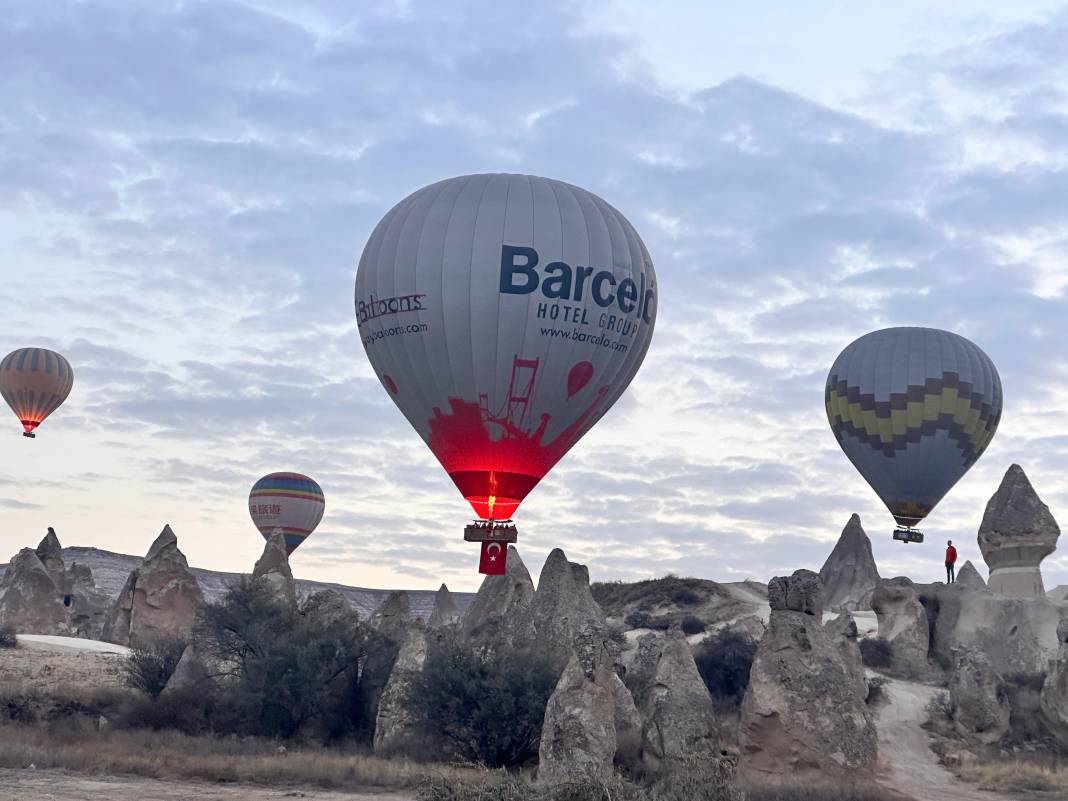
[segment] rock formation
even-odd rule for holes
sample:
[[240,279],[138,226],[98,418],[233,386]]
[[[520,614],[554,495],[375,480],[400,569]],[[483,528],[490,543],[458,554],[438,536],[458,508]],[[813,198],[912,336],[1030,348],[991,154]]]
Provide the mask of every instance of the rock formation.
[[854,513],[843,530],[837,543],[820,571],[819,576],[824,588],[823,607],[831,612],[869,610],[871,596],[880,578],[872,552],[871,542],[862,527],[860,517]]
[[412,623],[400,648],[389,677],[379,699],[373,739],[373,747],[376,754],[388,756],[392,754],[413,755],[426,755],[429,747],[429,735],[425,712],[417,703],[415,697],[415,685],[427,659],[427,638],[425,628],[418,623]]
[[873,593],[871,603],[879,621],[878,637],[890,643],[892,650],[891,673],[910,678],[925,678],[931,670],[928,662],[929,640],[930,635],[927,614],[916,585],[904,576],[881,581]]
[[1041,690],[1041,711],[1042,717],[1062,748],[1068,748],[1068,620],[1062,620],[1058,627],[1059,650],[1057,656],[1051,662]]
[[875,769],[877,754],[876,733],[871,714],[842,654],[822,624],[821,589],[817,574],[801,569],[788,578],[777,577],[769,585],[771,613],[767,631],[760,644],[751,670],[749,686],[743,701],[740,726],[741,768],[750,775],[773,774],[794,776],[808,772],[840,773]]
[[462,625],[463,636],[477,646],[490,649],[503,643],[520,645],[531,642],[534,635],[533,620],[530,608],[535,594],[533,582],[518,552],[512,545],[508,547],[506,574],[498,576],[486,576],[475,598],[463,616]]
[[596,653],[608,639],[608,627],[604,614],[590,592],[588,569],[583,565],[569,562],[561,549],[557,548],[550,553],[543,567],[536,592],[531,603],[531,614],[539,648],[556,655],[561,664],[565,663],[572,652],[578,649],[584,668],[590,669],[593,659],[593,653],[581,654],[583,648],[592,648]]
[[265,582],[274,595],[292,605],[296,605],[296,590],[292,572],[289,564],[287,547],[282,529],[274,529],[268,537],[262,554],[255,564],[253,571],[253,578]]
[[199,652],[194,643],[190,642],[185,648],[174,671],[160,695],[170,695],[175,693],[195,691],[199,688],[203,688],[209,677],[210,672],[205,659]]
[[1012,597],[1044,597],[1044,588],[1040,568],[1041,561],[1054,551],[1059,537],[1059,528],[1048,508],[1040,499],[1020,466],[1013,463],[1006,473],[1000,486],[987,505],[978,535],[979,546],[990,571],[988,586],[993,592]]
[[100,638],[108,599],[97,591],[91,571],[87,566],[75,564],[66,570],[63,560],[61,545],[53,529],[49,530],[36,549],[23,549],[12,561],[0,582],[0,625],[11,626],[21,633]]
[[371,617],[369,622],[370,632],[367,643],[364,663],[360,677],[358,701],[361,711],[361,720],[376,723],[381,695],[391,675],[401,647],[407,641],[412,623],[410,619],[410,599],[404,591],[396,591],[391,593]]
[[656,771],[666,767],[663,763],[692,758],[711,758],[718,754],[718,731],[714,703],[697,669],[690,647],[681,632],[674,631],[666,635],[646,634],[639,639],[638,653],[632,671],[628,672],[627,686],[631,691],[642,721],[642,759],[647,769]]
[[349,607],[341,593],[332,589],[316,591],[304,599],[300,608],[302,614],[314,616],[324,622],[335,622],[340,619],[357,616],[355,612]]
[[109,612],[103,636],[109,641],[128,646],[135,646],[163,637],[188,637],[191,633],[197,611],[203,602],[203,595],[197,581],[190,571],[185,557],[178,547],[176,538],[169,525],[165,525],[139,567],[132,571],[121,593]]
[[956,652],[949,686],[951,707],[955,725],[960,734],[987,744],[996,743],[1006,734],[1009,728],[1011,708],[1000,677],[983,653],[975,649],[961,649]]
[[616,684],[618,678],[612,668],[610,659],[604,651],[591,670],[585,670],[579,657],[573,654],[568,662],[546,707],[539,750],[538,781],[544,784],[556,785],[584,779],[597,780],[611,776],[617,745],[616,716]]
[[459,622],[461,616],[454,599],[447,586],[443,582],[435,595],[433,608],[427,624],[429,629],[439,629]]
[[983,589],[987,588],[987,584],[970,560],[967,560],[956,574],[956,583],[964,587],[975,589]]
[[833,642],[838,648],[856,691],[862,698],[867,699],[868,687],[863,661],[859,647],[859,635],[856,623],[851,613],[844,612],[824,625]]

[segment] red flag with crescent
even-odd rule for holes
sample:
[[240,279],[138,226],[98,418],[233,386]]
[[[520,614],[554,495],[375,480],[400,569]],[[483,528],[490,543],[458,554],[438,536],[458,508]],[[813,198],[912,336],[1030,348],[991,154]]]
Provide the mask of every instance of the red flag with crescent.
[[486,541],[481,543],[481,551],[479,567],[479,572],[486,575],[501,575],[505,574],[506,567],[507,545],[500,542]]

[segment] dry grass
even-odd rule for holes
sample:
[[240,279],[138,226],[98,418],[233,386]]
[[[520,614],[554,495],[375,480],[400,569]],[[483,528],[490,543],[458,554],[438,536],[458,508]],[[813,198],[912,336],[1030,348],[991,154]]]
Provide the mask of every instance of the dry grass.
[[90,725],[69,720],[51,730],[46,727],[11,724],[0,725],[0,767],[23,768],[33,763],[37,768],[61,768],[88,774],[133,775],[163,779],[200,779],[209,781],[272,784],[299,784],[338,789],[357,789],[370,787],[409,788],[418,786],[430,775],[443,775],[460,779],[472,773],[466,768],[381,759],[369,755],[319,747],[281,750],[273,743],[262,739],[194,737],[173,732],[131,731],[97,731]]
[[967,760],[959,767],[959,775],[963,780],[978,784],[980,789],[998,792],[1068,792],[1068,766],[1052,761],[1015,759],[1009,760]]

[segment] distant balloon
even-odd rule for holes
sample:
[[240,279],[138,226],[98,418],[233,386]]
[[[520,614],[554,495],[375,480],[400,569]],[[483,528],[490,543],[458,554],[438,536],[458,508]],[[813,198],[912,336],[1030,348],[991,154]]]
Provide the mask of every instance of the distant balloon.
[[594,368],[591,362],[587,361],[580,361],[573,366],[569,372],[568,377],[568,400],[586,386],[594,375]]
[[277,527],[283,531],[288,553],[291,554],[315,529],[321,520],[325,510],[325,498],[321,488],[314,480],[302,474],[290,472],[277,472],[265,476],[255,483],[249,495],[249,510],[254,523],[266,540]]
[[891,328],[866,334],[848,346],[837,358],[828,375],[825,394],[826,409],[831,428],[846,455],[879,496],[900,525],[909,528],[919,524],[989,446],[1002,414],[1002,386],[997,370],[987,355],[971,341],[951,332],[925,328]]
[[73,371],[70,364],[62,355],[43,348],[21,348],[7,355],[0,363],[0,394],[12,409],[24,427],[24,436],[33,438],[35,429],[66,400],[73,386]]
[[541,479],[620,397],[641,365],[653,333],[657,307],[657,283],[650,256],[636,231],[621,213],[591,192],[559,181],[525,175],[491,174],[451,178],[421,189],[397,204],[375,228],[362,254],[355,282],[355,308],[364,347],[376,374],[480,518],[506,521]]

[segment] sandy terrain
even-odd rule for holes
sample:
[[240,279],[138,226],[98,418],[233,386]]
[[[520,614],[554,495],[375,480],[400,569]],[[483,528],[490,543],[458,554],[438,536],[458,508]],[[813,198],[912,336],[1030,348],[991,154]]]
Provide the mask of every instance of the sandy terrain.
[[931,698],[940,691],[935,687],[893,679],[884,687],[889,702],[881,706],[877,722],[879,755],[883,769],[881,778],[884,785],[921,801],[1011,801],[1010,797],[980,790],[976,786],[963,783],[943,767],[930,747],[928,733],[920,727],[927,719],[926,707]]
[[37,637],[26,635],[20,637],[20,645],[14,649],[0,649],[0,683],[16,683],[28,688],[50,689],[60,685],[73,685],[85,688],[123,686],[122,668],[125,658],[120,652],[122,647],[93,641],[59,637]]
[[364,793],[338,792],[296,787],[272,788],[249,785],[231,785],[184,781],[165,781],[135,777],[103,777],[78,775],[56,770],[22,770],[0,769],[0,801],[129,801],[270,801],[274,799],[305,799],[309,801],[414,801],[410,795],[369,791]]

